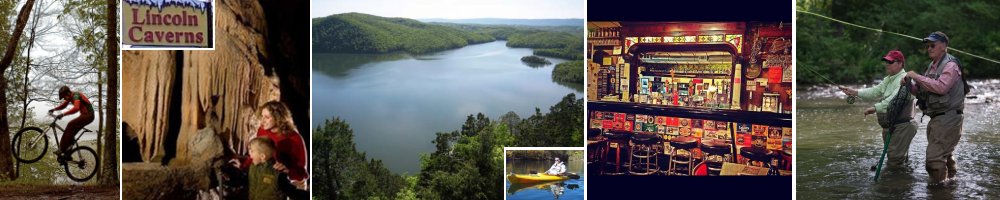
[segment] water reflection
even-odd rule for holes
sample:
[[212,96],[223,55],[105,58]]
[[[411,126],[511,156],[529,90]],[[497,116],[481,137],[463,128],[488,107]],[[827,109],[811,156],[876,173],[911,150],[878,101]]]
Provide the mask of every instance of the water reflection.
[[[861,102],[851,105],[846,103],[845,96],[832,86],[800,86],[796,98],[796,130],[797,198],[805,199],[979,199],[1000,197],[1000,170],[996,167],[1000,161],[1000,140],[1000,106],[997,102],[1000,91],[1000,80],[976,80],[969,83],[975,87],[966,100],[966,108],[962,138],[954,153],[959,169],[957,176],[947,185],[929,185],[927,172],[924,168],[925,151],[927,146],[926,123],[931,119],[917,112],[915,118],[918,123],[918,131],[909,149],[909,159],[905,167],[900,169],[886,169],[877,183],[872,180],[875,173],[867,168],[878,162],[882,146],[882,139],[874,116],[864,117],[862,113],[865,108],[871,106],[872,102]],[[870,85],[851,85],[852,88],[870,87]]]

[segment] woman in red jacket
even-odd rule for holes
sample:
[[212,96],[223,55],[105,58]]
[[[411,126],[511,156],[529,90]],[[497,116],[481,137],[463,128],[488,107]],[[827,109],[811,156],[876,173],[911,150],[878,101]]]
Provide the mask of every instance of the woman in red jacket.
[[[300,188],[304,187],[305,183],[304,180],[308,178],[307,163],[307,154],[305,145],[302,137],[296,130],[290,116],[289,110],[283,103],[275,101],[270,101],[260,107],[261,120],[260,127],[257,131],[256,137],[264,137],[268,138],[275,143],[275,157],[277,162],[273,166],[275,170],[286,173],[293,184]],[[252,162],[248,159],[244,164]]]

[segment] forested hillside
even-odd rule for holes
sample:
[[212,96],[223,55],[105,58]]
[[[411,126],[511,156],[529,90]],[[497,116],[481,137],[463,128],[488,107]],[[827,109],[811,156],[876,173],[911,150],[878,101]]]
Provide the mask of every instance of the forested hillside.
[[507,46],[518,48],[533,48],[535,55],[547,56],[573,60],[583,59],[583,30],[581,26],[534,26],[512,25],[486,25],[439,23],[426,23],[411,19],[403,18],[389,18],[359,13],[344,13],[313,19],[313,48],[316,53],[387,53],[391,52],[424,53],[444,50],[461,47],[470,44],[488,42],[496,40],[508,40]]
[[492,37],[484,34],[469,32],[445,26],[425,23],[410,19],[402,18],[388,18],[359,13],[344,13],[313,19],[313,46],[314,52],[359,53],[384,53],[400,51],[411,53],[423,53],[443,50],[460,47],[470,44],[494,41]]

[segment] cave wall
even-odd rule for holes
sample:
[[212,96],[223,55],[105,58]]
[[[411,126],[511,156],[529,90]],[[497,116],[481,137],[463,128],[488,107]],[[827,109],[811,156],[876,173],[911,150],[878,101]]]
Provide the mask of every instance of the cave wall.
[[[123,56],[123,100],[124,122],[133,127],[145,162],[159,162],[165,159],[184,161],[188,142],[198,130],[206,127],[204,114],[210,109],[215,109],[222,124],[219,131],[220,138],[239,154],[245,154],[245,142],[255,133],[259,123],[257,106],[271,100],[283,100],[291,109],[297,126],[308,144],[309,105],[308,26],[308,16],[300,20],[306,23],[301,29],[277,29],[267,24],[280,24],[280,21],[268,21],[264,14],[265,10],[258,1],[218,0],[216,7],[215,50],[157,51],[124,51]],[[305,32],[306,38],[274,40],[294,35],[283,32]],[[172,121],[166,113],[179,108],[180,116]],[[212,96],[218,96],[218,103],[212,106]],[[307,11],[308,2],[288,5],[304,6]],[[283,31],[270,36],[268,31]],[[171,133],[171,127],[176,127],[176,133]],[[268,8],[269,15],[276,8]],[[176,155],[167,155],[168,150]],[[271,17],[271,20],[284,19]],[[178,102],[169,102],[175,98]]]
[[169,111],[170,99],[167,95],[173,90],[173,84],[175,77],[174,62],[174,55],[168,51],[124,51],[122,57],[123,61],[122,80],[122,121],[131,127],[139,144],[141,154],[144,161],[155,161],[164,156],[165,150],[161,144],[166,136],[169,121],[166,116]]

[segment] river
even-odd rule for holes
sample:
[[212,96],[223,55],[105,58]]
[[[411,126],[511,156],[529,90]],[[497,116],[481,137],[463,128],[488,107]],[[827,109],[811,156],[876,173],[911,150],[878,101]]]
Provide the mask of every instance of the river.
[[[990,199],[1000,197],[1000,144],[1000,110],[1000,80],[970,80],[970,84],[976,87],[968,96],[974,97],[966,100],[962,137],[953,155],[958,167],[958,174],[952,183],[944,185],[929,185],[924,163],[927,142],[926,126],[931,118],[925,116],[920,123],[921,114],[917,108],[915,119],[918,123],[918,130],[910,146],[907,167],[903,170],[884,171],[878,182],[872,181],[875,173],[868,168],[877,163],[881,153],[883,143],[875,116],[863,117],[862,111],[873,103],[859,101],[852,105],[846,103],[845,96],[832,86],[800,86],[796,92],[796,155],[797,172],[796,195],[799,199]],[[870,87],[870,85],[848,85],[852,88]]]

